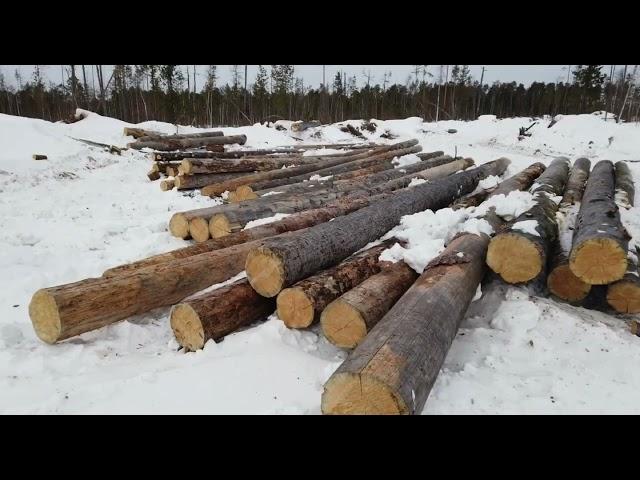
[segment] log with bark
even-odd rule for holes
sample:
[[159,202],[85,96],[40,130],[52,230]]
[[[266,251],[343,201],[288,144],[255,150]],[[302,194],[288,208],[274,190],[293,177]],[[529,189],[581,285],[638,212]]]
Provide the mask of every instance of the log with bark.
[[147,175],[150,181],[154,181],[159,179],[160,177],[160,172],[157,166],[157,165],[154,164],[151,169],[148,173]]
[[380,266],[379,257],[382,252],[394,243],[396,239],[391,239],[348,258],[333,267],[321,271],[281,291],[277,297],[277,310],[278,316],[288,328],[307,328],[317,321],[326,306],[348,290],[356,286],[371,276],[380,272]]
[[162,136],[163,134],[159,132],[152,131],[141,129],[142,128],[125,127],[123,131],[124,136],[131,136],[136,139],[145,136]]
[[[159,172],[166,175],[167,171],[166,173],[167,168],[177,169],[180,165],[180,162],[160,161],[159,162],[155,162],[155,164]],[[151,170],[154,170],[153,166]]]
[[489,267],[508,283],[517,283],[528,282],[545,273],[547,262],[558,234],[557,223],[555,215],[559,206],[552,197],[562,196],[567,180],[569,169],[569,160],[564,157],[560,157],[551,162],[550,166],[539,176],[531,191],[533,196],[534,206],[516,218],[514,223],[507,231],[497,234],[491,241],[488,249],[487,260]]
[[293,122],[291,125],[291,131],[298,132],[299,132],[312,128],[318,127],[322,124],[317,120],[312,120],[314,121],[310,121],[304,122],[306,121]]
[[428,209],[436,210],[445,207],[458,197],[474,190],[480,180],[490,175],[501,175],[511,163],[506,159],[501,159],[480,166],[474,169],[449,176],[435,182],[430,182],[399,192],[386,199],[330,222],[318,225],[301,232],[294,232],[290,237],[276,241],[266,241],[264,246],[251,250],[246,263],[247,276],[253,288],[263,296],[272,297],[276,295],[284,288],[318,271],[336,264],[370,242],[377,239],[398,224],[402,216],[411,214]]
[[626,162],[620,161],[615,163],[615,175],[616,183],[615,199],[619,206],[626,209],[633,207],[634,203],[635,191],[633,177]]
[[227,335],[234,332],[240,328],[265,318],[275,310],[275,300],[260,296],[253,290],[245,278],[226,286],[184,301],[174,306],[171,311],[170,318],[170,324],[176,339],[181,346],[187,350],[192,351],[202,349],[208,340],[220,341]]
[[486,235],[465,234],[453,240],[441,255],[432,261],[418,279],[346,359],[325,384],[322,396],[321,406],[323,414],[419,414],[422,410],[463,317],[474,296],[485,271],[485,256],[489,239]]
[[238,144],[243,145],[247,139],[246,135],[234,135],[232,136],[223,136],[176,140],[162,141],[158,140],[141,142],[139,141],[127,144],[127,147],[139,150],[145,148],[161,151],[172,151],[189,148],[200,147],[211,145]]
[[640,253],[637,246],[634,252],[629,252],[628,257],[628,264],[627,271],[623,278],[608,285],[607,288],[606,301],[617,313],[632,314],[640,313],[640,272],[638,268],[638,256]]
[[168,166],[165,170],[165,174],[168,176],[173,177],[177,177],[179,174],[179,165],[178,167],[174,167]]
[[185,175],[181,174],[174,177],[175,185],[178,190],[194,189],[201,188],[214,182],[220,182],[242,178],[242,177],[247,175],[247,172],[237,172],[233,173],[215,173],[207,174]]
[[583,157],[575,161],[570,173],[558,213],[559,234],[554,244],[553,251],[549,264],[549,273],[547,279],[547,286],[550,292],[560,299],[570,302],[579,302],[585,299],[592,287],[575,276],[569,267],[568,257],[571,249],[571,241],[567,231],[573,231],[575,227],[575,218],[580,205],[590,170],[591,161]]
[[168,141],[177,140],[191,139],[206,138],[224,136],[224,133],[221,131],[206,131],[208,132],[203,132],[187,134],[161,135],[145,135],[137,138],[138,141],[160,141],[164,142]]
[[162,180],[160,183],[160,187],[161,191],[168,191],[172,190],[175,186],[175,180]]
[[591,172],[584,192],[579,212],[576,221],[569,261],[569,265],[572,272],[583,281],[592,285],[604,285],[621,279],[627,270],[627,254],[629,235],[621,223],[619,209],[615,202],[615,174],[612,162],[606,160],[597,162]]

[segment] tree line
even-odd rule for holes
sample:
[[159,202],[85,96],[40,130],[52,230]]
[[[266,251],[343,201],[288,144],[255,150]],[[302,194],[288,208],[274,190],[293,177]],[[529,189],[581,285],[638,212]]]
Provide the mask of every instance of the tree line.
[[102,65],[61,65],[62,83],[45,82],[40,65],[36,65],[30,78],[25,79],[15,71],[16,86],[9,84],[0,72],[0,112],[55,121],[69,118],[78,107],[134,123],[156,120],[185,125],[206,126],[244,125],[281,119],[302,120],[319,120],[323,123],[332,123],[350,119],[388,119],[418,116],[430,121],[455,119],[470,120],[484,114],[492,114],[498,117],[531,116],[590,113],[602,110],[613,113],[625,121],[638,121],[640,113],[640,91],[635,85],[637,66],[611,66],[609,72],[603,72],[603,65],[579,65],[571,69],[571,79],[554,83],[534,82],[526,87],[521,83],[496,81],[489,85],[471,77],[468,65],[440,66],[440,74],[435,76],[428,72],[427,65],[415,65],[411,76],[403,83],[391,83],[391,72],[385,73],[381,82],[372,82],[371,73],[363,72],[364,84],[358,87],[356,77],[337,72],[331,83],[315,88],[304,84],[304,78],[296,77],[293,65],[259,65],[256,76],[249,82],[246,65],[232,65],[230,83],[219,85],[217,65],[207,65],[204,85],[199,85],[195,67],[174,65],[115,65],[107,79]]

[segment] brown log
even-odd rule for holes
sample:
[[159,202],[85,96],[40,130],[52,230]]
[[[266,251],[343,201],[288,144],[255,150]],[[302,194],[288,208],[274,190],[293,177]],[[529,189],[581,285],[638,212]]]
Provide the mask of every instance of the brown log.
[[144,136],[161,136],[162,134],[158,132],[155,132],[142,129],[141,128],[125,127],[123,132],[124,136],[131,136],[137,139]]
[[616,312],[626,314],[633,314],[640,313],[640,272],[638,268],[638,258],[637,256],[638,250],[636,247],[636,252],[630,252],[628,256],[628,266],[627,271],[622,279],[612,283],[607,286],[606,301]]
[[161,191],[168,191],[172,190],[175,186],[175,181],[173,180],[164,180],[160,182],[160,187]]
[[32,155],[33,160],[46,160],[49,158],[45,155],[35,154]]
[[[179,162],[159,161],[160,162],[155,162],[155,164],[157,168],[160,173],[167,174],[166,170],[168,169],[166,168],[171,168],[175,169],[179,167],[180,163]],[[152,166],[152,170],[154,169]]]
[[175,176],[175,185],[178,190],[201,188],[214,182],[218,182],[236,179],[238,179],[246,175],[246,172],[236,172],[234,173],[217,173],[207,174],[185,175],[180,174]]
[[172,151],[189,148],[200,147],[211,145],[232,144],[245,144],[247,139],[246,135],[235,135],[231,136],[223,136],[176,140],[160,141],[161,140],[128,143],[127,147],[139,150],[145,148],[162,151]]
[[322,311],[330,303],[348,290],[354,287],[371,276],[380,272],[379,255],[395,241],[388,241],[352,256],[333,267],[321,271],[281,291],[277,297],[277,310],[278,316],[288,328],[307,328],[318,320]]
[[208,132],[203,132],[187,134],[183,134],[165,135],[161,134],[157,135],[145,135],[137,138],[138,141],[160,141],[164,142],[168,141],[189,139],[206,138],[224,136],[224,133],[221,131],[206,131]]
[[324,414],[420,414],[423,408],[463,317],[474,296],[485,271],[485,256],[489,237],[466,234],[453,240],[441,255],[431,262],[420,277],[353,351],[325,384],[322,396],[321,408]]
[[160,177],[160,173],[157,166],[155,165],[154,165],[147,175],[150,181],[154,181],[159,179]]
[[576,221],[571,252],[569,256],[569,265],[572,272],[583,281],[592,285],[604,285],[621,279],[627,270],[627,254],[629,235],[621,223],[619,209],[615,202],[615,176],[613,164],[609,161],[599,161],[593,168],[588,180]]
[[[518,283],[530,281],[544,273],[553,246],[558,234],[557,224],[555,215],[559,205],[549,196],[562,196],[569,172],[569,160],[563,157],[556,158],[537,180],[531,191],[534,197],[534,206],[516,218],[514,224],[506,231],[494,236],[489,245],[487,256],[487,262],[490,268],[501,276],[503,280],[509,283]],[[536,234],[527,233],[521,229],[522,222],[533,221]]]
[[589,175],[591,164],[590,160],[586,158],[580,158],[575,161],[570,173],[563,197],[560,203],[561,207],[567,205],[574,205],[580,203],[584,192]]
[[339,347],[350,349],[355,348],[364,338],[367,334],[411,286],[419,276],[414,270],[402,261],[383,268],[381,272],[367,279],[332,302],[322,311],[320,321],[323,333],[330,342]]
[[399,192],[386,199],[347,215],[293,234],[288,238],[277,241],[266,241],[264,246],[251,251],[247,259],[246,268],[247,276],[253,288],[263,296],[272,297],[276,295],[284,288],[318,271],[336,264],[370,242],[377,239],[398,224],[402,216],[411,214],[428,209],[436,210],[445,207],[460,196],[473,191],[480,180],[489,175],[501,175],[509,165],[508,159],[501,159],[480,166],[474,169],[449,176],[435,182],[430,182]]
[[174,167],[168,166],[167,168],[166,166],[165,173],[166,175],[172,177],[177,177],[179,174],[178,167]]
[[626,162],[620,161],[615,164],[616,191],[615,196],[616,202],[623,208],[628,209],[634,206],[635,191],[633,177]]
[[342,144],[338,145],[297,145],[286,147],[278,147],[271,149],[245,150],[240,150],[220,152],[200,151],[168,152],[153,152],[151,159],[159,161],[168,160],[181,160],[185,158],[240,158],[250,156],[259,156],[279,154],[301,153],[306,150],[328,148],[345,148],[351,151],[362,150],[368,150],[383,147],[383,145],[371,144]]
[[176,305],[171,310],[170,321],[171,327],[177,341],[185,350],[194,351],[202,349],[208,340],[220,341],[227,335],[234,332],[240,328],[267,317],[275,310],[275,302],[259,295],[253,290],[246,279],[242,279],[235,282],[230,285],[205,293]]

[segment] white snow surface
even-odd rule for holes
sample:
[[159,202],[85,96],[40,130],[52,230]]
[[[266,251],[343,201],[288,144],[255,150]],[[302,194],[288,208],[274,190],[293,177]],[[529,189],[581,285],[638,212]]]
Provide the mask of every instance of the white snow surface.
[[[105,269],[187,245],[167,232],[168,219],[174,212],[214,205],[221,200],[178,191],[163,192],[145,177],[151,163],[143,152],[127,151],[119,157],[72,138],[124,146],[133,139],[121,133],[127,123],[91,113],[75,124],[62,124],[0,114],[0,272],[0,413],[222,413],[318,414],[323,384],[347,355],[327,342],[317,327],[304,331],[288,330],[274,313],[269,319],[230,335],[222,343],[209,342],[202,351],[186,354],[180,351],[169,326],[169,308],[158,309],[54,345],[43,344],[34,334],[28,314],[28,304],[35,290],[101,275]],[[525,288],[489,281],[481,286],[453,343],[422,413],[640,413],[640,370],[628,367],[640,362],[640,338],[631,335],[623,319],[529,295]],[[518,127],[531,125],[530,118],[497,119],[489,115],[472,122],[452,121],[425,123],[419,118],[385,121],[372,119],[378,126],[375,132],[362,131],[366,139],[356,139],[333,124],[314,129],[320,136],[307,131],[293,134],[263,125],[220,129],[226,134],[246,134],[248,144],[229,148],[265,148],[302,143],[291,135],[310,143],[391,143],[417,137],[425,152],[439,150],[473,158],[478,165],[505,155],[512,160],[505,178],[538,160],[548,165],[554,157],[622,160],[640,156],[640,127],[603,120],[601,115],[564,115],[550,129],[547,117],[528,131],[533,135],[518,141]],[[457,232],[487,229],[480,219],[484,207],[454,211],[447,209],[408,216],[389,233],[408,243],[392,247],[384,255],[407,262],[419,272]],[[524,191],[491,199],[499,214],[515,217],[530,205],[531,195]],[[631,248],[640,236],[640,215],[637,207],[621,211],[622,219],[632,237]],[[205,130],[146,121],[140,127],[167,133],[187,133]],[[640,178],[640,163],[628,164],[635,178]],[[30,159],[35,153],[49,156],[44,162]],[[387,130],[398,139],[379,138]],[[453,127],[457,135],[446,134]]]
[[538,225],[537,220],[526,220],[517,222],[512,225],[512,230],[518,231],[535,236],[540,236],[539,232],[536,229]]

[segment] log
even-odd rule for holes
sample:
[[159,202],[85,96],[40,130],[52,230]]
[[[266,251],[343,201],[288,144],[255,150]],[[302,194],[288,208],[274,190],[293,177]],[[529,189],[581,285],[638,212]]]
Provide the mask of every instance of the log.
[[247,276],[253,288],[260,294],[267,297],[274,297],[284,288],[318,271],[334,265],[364,246],[368,243],[377,239],[398,224],[402,216],[411,214],[428,209],[436,210],[445,207],[460,196],[473,191],[480,180],[489,175],[501,175],[511,163],[506,159],[500,159],[470,170],[443,178],[437,182],[430,182],[396,193],[389,198],[332,221],[312,227],[306,230],[293,233],[290,237],[276,241],[266,241],[264,246],[252,250],[247,257],[246,268]]
[[162,136],[162,133],[151,131],[146,130],[139,128],[128,127],[124,127],[124,131],[123,132],[124,136],[131,136],[137,139],[144,136]]
[[574,275],[569,266],[568,258],[571,248],[571,242],[566,232],[574,230],[576,217],[590,171],[590,160],[581,157],[574,164],[571,170],[560,206],[558,214],[558,221],[560,234],[555,242],[550,262],[547,280],[547,287],[552,294],[565,301],[575,303],[583,301],[591,291],[591,285],[584,282]]
[[318,127],[322,124],[317,120],[312,120],[314,121],[310,121],[304,122],[305,121],[293,122],[291,125],[291,131],[295,132],[299,132],[312,128]]
[[572,272],[583,281],[592,285],[604,285],[621,279],[627,270],[627,253],[629,236],[621,223],[619,209],[615,202],[615,176],[612,162],[605,160],[595,164],[588,180],[576,221],[571,252],[569,256],[569,265]]
[[620,161],[615,163],[615,182],[616,186],[615,197],[616,203],[623,208],[628,209],[634,206],[635,193],[633,177],[627,164],[623,161]]
[[231,136],[219,136],[189,139],[162,141],[157,140],[153,141],[139,141],[127,144],[127,147],[139,150],[145,148],[162,151],[173,151],[188,148],[201,147],[211,145],[236,144],[244,145],[247,139],[246,135],[235,135]]
[[191,351],[202,349],[208,340],[220,341],[227,335],[234,332],[240,328],[265,318],[275,310],[275,302],[259,295],[253,290],[246,279],[241,279],[229,285],[198,296],[178,304],[172,308],[170,316],[170,324],[177,342],[186,350]]
[[[166,176],[166,172],[167,168],[177,169],[181,163],[177,162],[163,161],[158,161],[160,162],[155,162],[155,164],[159,172],[165,174]],[[154,170],[154,167],[152,167],[152,170]]]
[[362,341],[367,334],[411,286],[419,276],[414,270],[402,261],[383,268],[381,272],[370,277],[329,304],[321,313],[320,321],[324,336],[333,344],[341,348],[353,349]]
[[155,165],[154,166],[155,168],[152,167],[152,168],[148,173],[147,175],[150,181],[154,181],[159,179],[160,177],[160,173]]
[[181,174],[174,177],[175,185],[178,190],[201,188],[214,182],[221,182],[241,178],[246,175],[246,172],[237,172],[233,173],[215,173],[207,174],[185,175]]
[[[259,156],[279,154],[301,153],[306,150],[328,148],[337,148],[348,149],[352,151],[384,147],[384,145],[370,144],[338,144],[336,145],[296,145],[288,147],[278,147],[271,149],[243,150],[228,151],[215,153],[207,151],[162,152],[154,152],[151,158],[158,161],[167,160],[181,160],[185,158],[240,158],[248,156]],[[353,152],[344,152],[348,154]]]
[[330,303],[348,290],[354,287],[373,275],[380,272],[380,266],[378,258],[383,251],[393,244],[395,240],[386,240],[382,245],[378,245],[350,257],[333,267],[321,271],[305,279],[298,282],[289,288],[285,288],[278,294],[276,303],[278,316],[288,328],[308,328],[319,319],[322,311]]
[[[569,160],[564,157],[560,157],[551,162],[550,166],[539,176],[531,191],[534,198],[534,206],[516,218],[514,224],[508,229],[492,238],[487,253],[487,263],[492,270],[500,275],[502,279],[508,283],[520,283],[530,281],[544,273],[551,250],[558,235],[557,223],[555,215],[559,205],[549,196],[556,197],[562,195],[567,180],[569,169]],[[527,233],[534,229],[535,233]]]
[[45,155],[37,154],[33,154],[32,156],[33,160],[46,160],[49,158]]
[[139,141],[163,141],[163,142],[175,140],[193,139],[202,138],[208,138],[213,137],[224,136],[224,133],[221,131],[209,131],[205,132],[186,134],[162,135],[163,134],[155,135],[145,135],[136,139]]
[[420,277],[380,321],[325,383],[321,404],[322,414],[419,414],[422,410],[463,317],[474,296],[485,271],[485,256],[489,237],[466,234],[453,240],[441,255],[431,262]]
[[172,190],[175,186],[175,180],[162,180],[160,183],[160,187],[161,191],[168,191]]
[[627,270],[623,278],[610,284],[607,286],[606,301],[616,312],[626,314],[633,314],[640,313],[640,279],[638,265],[637,248],[635,253],[629,251]]
[[433,151],[435,152],[430,152],[418,153],[417,156],[423,161],[429,160],[438,157],[444,156],[444,152],[442,151]]

